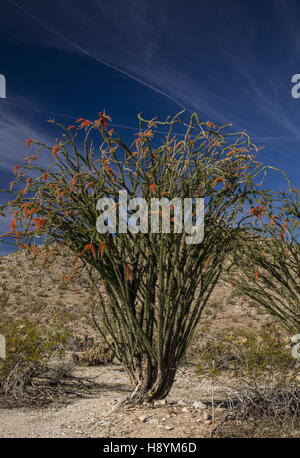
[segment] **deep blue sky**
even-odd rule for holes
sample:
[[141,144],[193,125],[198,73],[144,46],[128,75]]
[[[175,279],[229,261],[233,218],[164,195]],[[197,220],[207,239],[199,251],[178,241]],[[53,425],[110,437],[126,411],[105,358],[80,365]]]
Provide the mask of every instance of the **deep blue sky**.
[[[137,126],[136,115],[141,110],[146,117],[173,115],[183,107],[190,111],[197,111],[204,119],[219,122],[233,122],[236,128],[247,130],[257,144],[267,146],[260,155],[263,161],[285,169],[289,174],[295,187],[299,182],[300,156],[300,100],[291,97],[291,77],[300,71],[300,2],[296,0],[217,0],[210,2],[199,0],[178,1],[174,0],[53,0],[49,2],[38,0],[0,0],[0,72],[7,78],[7,99],[0,99],[0,188],[12,179],[11,169],[25,156],[24,140],[29,137],[41,138],[51,143],[56,135],[46,121],[50,116],[68,123],[80,116],[94,119],[103,107],[111,115],[114,124],[133,128]],[[6,229],[7,223],[0,218],[0,232]],[[273,178],[273,186],[279,188],[282,183]],[[131,131],[125,128],[120,130],[127,136]]]

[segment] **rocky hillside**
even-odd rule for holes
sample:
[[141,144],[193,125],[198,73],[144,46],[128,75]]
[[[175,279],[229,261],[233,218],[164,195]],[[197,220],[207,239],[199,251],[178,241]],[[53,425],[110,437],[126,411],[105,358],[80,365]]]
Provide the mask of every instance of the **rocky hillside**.
[[[88,277],[84,270],[79,269],[78,273],[72,278],[73,258],[67,250],[57,246],[54,254],[50,256],[42,246],[34,254],[24,250],[0,257],[0,311],[14,318],[27,318],[38,321],[42,326],[48,326],[52,321],[61,322],[68,328],[74,337],[84,338],[86,336],[98,337],[98,333],[95,329],[91,317],[91,305],[94,299],[92,290],[89,286]],[[221,280],[210,299],[209,303],[199,327],[199,338],[216,330],[232,327],[249,329],[259,327],[269,319],[267,315],[260,310],[246,298],[233,296],[233,287]]]

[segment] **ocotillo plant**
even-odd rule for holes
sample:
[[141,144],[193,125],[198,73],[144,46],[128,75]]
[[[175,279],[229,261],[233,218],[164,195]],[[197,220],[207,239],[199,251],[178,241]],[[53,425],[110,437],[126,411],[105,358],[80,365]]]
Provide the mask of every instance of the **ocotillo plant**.
[[237,292],[246,295],[256,304],[264,308],[275,317],[291,332],[299,332],[300,328],[300,247],[299,243],[300,231],[300,205],[299,192],[294,188],[290,194],[282,192],[273,200],[272,211],[263,203],[250,209],[249,213],[260,221],[256,231],[252,231],[252,239],[245,241],[241,238],[241,243],[236,245],[233,278],[237,288]]
[[[65,131],[55,145],[49,146],[36,140],[28,139],[27,146],[35,145],[36,149],[23,166],[16,165],[14,171],[16,178],[10,190],[16,197],[1,208],[3,213],[13,215],[6,241],[14,238],[19,246],[34,246],[36,236],[41,236],[67,246],[90,267],[89,271],[97,292],[97,307],[93,312],[95,324],[109,343],[113,342],[115,354],[128,371],[133,389],[130,399],[138,401],[164,398],[171,389],[176,371],[191,340],[196,326],[220,275],[225,258],[232,250],[238,234],[246,227],[249,216],[246,210],[249,198],[256,198],[259,194],[254,181],[265,169],[255,158],[257,150],[245,132],[231,132],[230,125],[217,126],[211,122],[201,122],[195,113],[185,122],[180,114],[161,123],[155,119],[146,122],[139,114],[139,129],[130,146],[113,130],[109,128],[110,118],[103,112],[96,121],[78,119],[76,125],[66,126],[50,121]],[[169,199],[170,232],[133,231],[125,233],[112,227],[113,216],[106,218],[107,232],[100,233],[95,226],[98,216],[97,203],[100,198],[109,197],[111,215],[118,210],[119,190],[126,191],[129,198],[144,197],[148,202],[150,198]],[[202,243],[186,244],[186,234],[175,229],[179,217],[173,202],[174,198],[202,198],[205,204],[205,234]],[[47,168],[32,164],[42,153],[52,155],[54,160]],[[160,217],[160,207],[148,213],[148,219],[153,212]],[[13,187],[22,184],[23,188],[14,192]],[[124,218],[134,213],[132,208]],[[197,215],[192,214],[193,225]]]

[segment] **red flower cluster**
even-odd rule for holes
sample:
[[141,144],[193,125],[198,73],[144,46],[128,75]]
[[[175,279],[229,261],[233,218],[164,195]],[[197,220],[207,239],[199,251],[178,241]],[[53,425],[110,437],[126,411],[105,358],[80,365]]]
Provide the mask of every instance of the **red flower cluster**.
[[156,184],[149,184],[149,189],[151,193],[154,193],[156,189]]
[[103,257],[105,250],[106,246],[106,242],[101,241],[99,244],[100,252],[101,257]]
[[52,155],[53,156],[56,161],[58,157],[59,146],[57,145],[55,145],[52,149],[51,151]]
[[256,216],[259,220],[261,223],[262,216],[265,212],[266,208],[265,206],[258,206],[254,207],[249,210],[249,214],[252,216]]
[[83,250],[82,249],[81,255],[88,250],[89,251],[90,251],[95,259],[96,259],[96,249],[94,245],[92,244],[88,244],[86,245],[85,246]]
[[32,178],[28,177],[26,180],[26,184],[24,189],[19,192],[22,194],[26,194],[28,190],[30,181],[32,181]]
[[103,127],[106,131],[108,127],[108,122],[110,121],[111,123],[111,118],[107,115],[105,113],[99,112],[99,117],[95,122],[95,126],[98,127]]
[[34,220],[35,226],[37,231],[40,232],[43,228],[45,224],[45,220],[42,218],[34,218]]
[[131,277],[131,268],[130,264],[126,264],[125,267],[125,277],[126,281],[130,281]]
[[224,186],[225,184],[225,179],[223,177],[219,176],[217,176],[214,180],[212,184],[212,187],[215,187],[218,183],[222,182]]
[[13,219],[10,224],[10,232],[15,233],[16,231],[17,218],[19,211],[15,211],[13,215]]

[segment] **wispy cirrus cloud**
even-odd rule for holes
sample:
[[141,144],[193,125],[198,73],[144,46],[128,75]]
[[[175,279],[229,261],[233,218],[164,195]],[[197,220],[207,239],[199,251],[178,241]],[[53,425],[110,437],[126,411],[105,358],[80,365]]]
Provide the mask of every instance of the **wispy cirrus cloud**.
[[28,111],[23,109],[18,108],[17,110],[5,103],[0,103],[0,136],[1,140],[0,145],[0,151],[1,163],[0,168],[2,176],[1,182],[4,182],[3,174],[11,173],[14,166],[24,161],[24,157],[30,154],[25,147],[25,142],[27,138],[32,138],[45,139],[47,138],[44,132],[36,126],[36,123],[33,117],[28,117]]
[[[24,43],[30,43],[33,49],[45,48],[45,56],[48,52],[75,56],[83,66],[90,61],[93,67],[86,71],[89,81],[92,73],[95,80],[102,75],[104,66],[114,69],[119,78],[112,76],[107,101],[112,101],[116,84],[122,85],[127,77],[153,91],[153,99],[169,101],[174,112],[184,107],[216,122],[233,122],[238,129],[247,129],[256,142],[269,147],[262,151],[263,159],[271,156],[276,165],[287,168],[296,178],[299,165],[299,116],[300,102],[291,98],[291,76],[299,71],[300,65],[299,44],[296,19],[300,17],[300,9],[297,1],[281,2],[276,0],[244,2],[237,0],[217,0],[212,4],[199,0],[191,0],[185,4],[177,4],[175,9],[173,1],[113,0],[109,3],[93,0],[87,0],[83,3],[78,0],[54,0],[50,3],[33,0],[6,0],[10,13],[0,17],[0,29]],[[57,97],[50,109],[61,111],[67,115],[72,112],[81,116],[82,103],[70,108],[71,93],[63,105]],[[136,121],[129,120],[124,108],[120,119],[112,119],[127,129],[133,128]],[[93,105],[98,103],[97,87],[93,86],[93,92],[87,112]],[[136,100],[140,101],[140,110],[144,109],[144,99],[138,97],[143,93],[138,85]],[[65,68],[66,81],[77,77]],[[26,125],[36,131],[37,123],[29,123],[26,116]],[[47,92],[51,82],[47,81],[43,86],[42,94]],[[80,90],[89,96],[89,84]],[[118,87],[120,96],[120,113],[123,108],[122,93]],[[7,125],[4,131],[14,141]],[[153,114],[158,114],[161,106],[156,104],[157,109]],[[85,78],[81,67],[80,77]],[[40,110],[50,108],[42,105]]]
[[[290,78],[299,61],[297,44],[293,38],[296,29],[291,25],[290,13],[283,15],[279,2],[272,0],[259,16],[261,2],[247,3],[233,0],[229,9],[227,2],[220,1],[210,6],[203,1],[194,1],[174,7],[174,2],[166,1],[115,0],[109,3],[87,0],[83,3],[76,0],[53,0],[50,4],[36,0],[9,0],[11,7],[19,12],[18,19],[14,17],[15,35],[25,39],[42,45],[85,55],[130,77],[164,96],[179,106],[198,111],[204,116],[223,122],[231,120],[241,127],[255,130],[258,136],[276,136],[272,130],[282,136],[298,136],[298,125],[295,115],[296,108],[289,94]],[[3,25],[13,25],[8,18],[2,18]],[[267,29],[266,20],[273,22],[273,29]],[[283,37],[290,49],[282,47]],[[290,4],[295,9],[297,5],[293,0]]]

